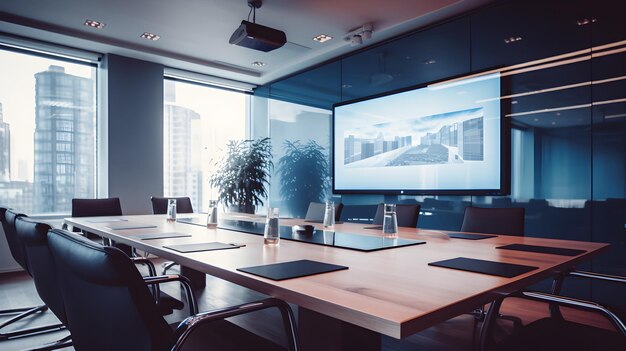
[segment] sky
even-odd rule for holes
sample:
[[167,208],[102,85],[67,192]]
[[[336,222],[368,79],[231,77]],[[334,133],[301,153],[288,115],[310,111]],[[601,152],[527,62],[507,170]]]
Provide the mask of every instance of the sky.
[[[33,180],[35,111],[35,73],[47,70],[50,65],[56,65],[64,67],[66,73],[88,78],[92,76],[94,69],[90,66],[81,65],[3,50],[0,50],[0,100],[3,110],[4,121],[10,124],[11,138],[11,180]],[[24,160],[28,166],[28,171],[25,177],[18,178],[18,167],[20,160]]]

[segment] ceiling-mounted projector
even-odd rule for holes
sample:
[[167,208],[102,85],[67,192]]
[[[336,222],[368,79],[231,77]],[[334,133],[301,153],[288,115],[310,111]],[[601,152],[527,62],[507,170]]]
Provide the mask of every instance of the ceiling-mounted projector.
[[[268,52],[283,46],[287,41],[285,33],[282,31],[254,23],[256,22],[256,9],[262,7],[262,0],[247,0],[248,5],[251,9],[248,15],[248,21],[243,20],[240,25],[231,36],[229,40],[229,43],[260,51]],[[250,23],[250,13],[253,13],[253,21]]]
[[285,44],[287,40],[284,32],[279,30],[243,20],[240,25],[231,36],[229,40],[229,43],[260,51],[268,52],[281,47]]

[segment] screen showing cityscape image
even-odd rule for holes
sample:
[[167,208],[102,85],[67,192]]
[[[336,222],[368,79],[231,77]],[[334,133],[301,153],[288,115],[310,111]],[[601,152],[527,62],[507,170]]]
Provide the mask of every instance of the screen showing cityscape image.
[[439,84],[367,100],[337,105],[334,109],[334,177],[335,191],[396,191],[410,193],[427,193],[431,191],[477,190],[496,191],[501,187],[501,163],[500,81],[498,73]]

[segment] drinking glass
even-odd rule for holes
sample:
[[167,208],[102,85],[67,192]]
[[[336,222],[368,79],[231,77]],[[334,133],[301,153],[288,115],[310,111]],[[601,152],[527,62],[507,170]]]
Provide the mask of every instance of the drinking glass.
[[168,199],[167,217],[167,221],[176,221],[176,217],[177,207],[176,209],[177,204],[177,200],[175,199]]
[[323,222],[323,226],[326,228],[333,227],[335,223],[335,209],[334,202],[332,201],[327,201],[325,205],[325,210]]
[[280,237],[279,234],[279,208],[268,208],[268,212],[265,225],[264,234],[264,243],[266,244],[275,245],[279,244]]
[[218,212],[217,201],[215,200],[210,200],[209,203],[208,213],[207,220],[207,228],[216,228],[217,226],[218,216]]
[[397,219],[396,208],[396,204],[384,204],[383,230],[383,234],[388,237],[393,237],[397,236],[398,230]]

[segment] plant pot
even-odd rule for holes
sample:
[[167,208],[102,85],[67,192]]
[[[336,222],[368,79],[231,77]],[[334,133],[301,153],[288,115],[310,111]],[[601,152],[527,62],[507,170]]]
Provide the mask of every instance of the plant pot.
[[247,204],[243,205],[233,205],[228,207],[228,211],[231,212],[241,213],[254,214],[255,212],[255,205],[250,204]]

